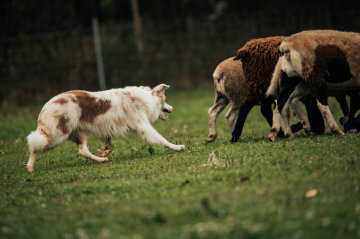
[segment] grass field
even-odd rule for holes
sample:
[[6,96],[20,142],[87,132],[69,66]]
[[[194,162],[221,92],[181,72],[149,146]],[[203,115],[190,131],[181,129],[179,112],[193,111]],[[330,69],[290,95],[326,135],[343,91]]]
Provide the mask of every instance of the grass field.
[[[298,134],[295,140],[280,139],[275,142],[268,141],[266,137],[270,128],[261,114],[258,106],[252,110],[245,124],[240,143],[229,144],[230,137],[224,117],[227,108],[218,118],[218,138],[214,144],[205,144],[209,132],[207,111],[213,104],[214,94],[212,88],[177,91],[170,88],[167,92],[167,102],[174,107],[174,112],[169,115],[169,121],[156,121],[153,126],[169,141],[188,145],[184,152],[171,152],[167,149],[155,146],[153,155],[149,151],[150,146],[131,132],[128,137],[113,139],[114,151],[109,157],[109,163],[96,164],[78,155],[75,144],[68,142],[41,155],[36,162],[34,175],[28,174],[25,169],[29,154],[25,137],[36,128],[37,117],[42,107],[34,107],[1,110],[0,119],[0,238],[129,238],[137,239],[145,238],[360,238],[360,161],[359,134],[332,135],[329,130],[322,136]],[[203,167],[212,151],[220,162],[219,167]],[[89,150],[94,153],[102,146],[97,139],[91,138],[89,142]],[[337,121],[341,115],[339,106],[331,99],[331,109]]]

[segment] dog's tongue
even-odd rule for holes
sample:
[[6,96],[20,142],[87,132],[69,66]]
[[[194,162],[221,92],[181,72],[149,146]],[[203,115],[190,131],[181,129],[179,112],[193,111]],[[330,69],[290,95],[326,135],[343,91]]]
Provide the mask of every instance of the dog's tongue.
[[167,121],[168,117],[167,115],[163,113],[163,114]]
[[168,120],[168,116],[163,112],[170,113],[172,112],[168,110],[169,109],[163,108],[162,111],[162,113],[166,119],[167,120]]

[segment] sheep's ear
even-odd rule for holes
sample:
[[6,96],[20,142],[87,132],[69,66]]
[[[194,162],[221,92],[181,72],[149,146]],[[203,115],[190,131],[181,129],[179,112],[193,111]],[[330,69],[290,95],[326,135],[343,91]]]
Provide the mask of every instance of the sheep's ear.
[[165,90],[171,87],[165,84],[161,84],[157,86],[152,89],[152,93],[153,95],[157,95],[164,94]]
[[241,49],[239,50],[238,51],[236,57],[235,56],[234,60],[239,60],[241,59],[242,61],[246,60],[248,56],[248,52]]

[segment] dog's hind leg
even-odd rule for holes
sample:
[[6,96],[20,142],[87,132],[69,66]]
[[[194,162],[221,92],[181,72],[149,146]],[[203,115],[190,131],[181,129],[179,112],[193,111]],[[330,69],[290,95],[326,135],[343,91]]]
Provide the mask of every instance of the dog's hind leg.
[[32,173],[34,170],[34,164],[36,160],[37,156],[38,156],[43,152],[61,144],[62,143],[68,138],[69,134],[64,134],[56,135],[56,131],[55,133],[44,126],[39,126],[37,130],[31,133],[27,138],[30,151],[31,154],[26,168],[28,172]]
[[111,144],[111,138],[109,137],[104,138],[99,140],[103,143],[103,150],[99,152],[97,156],[100,157],[104,157],[112,153],[113,149],[112,145]]
[[139,136],[140,137],[150,143],[160,145],[173,150],[176,151],[180,151],[184,149],[186,147],[183,145],[177,145],[170,143],[163,137],[149,124],[140,124],[142,125],[137,125],[136,131]]
[[43,152],[46,148],[49,143],[49,135],[46,131],[46,133],[40,133],[43,132],[39,127],[38,129],[30,134],[27,138],[31,154],[26,168],[28,172],[32,173],[34,170],[34,164],[37,156]]
[[86,134],[82,133],[77,133],[74,137],[77,144],[79,150],[79,154],[95,162],[101,163],[106,162],[109,160],[106,158],[97,157],[89,152],[87,145],[88,136]]
[[35,152],[31,152],[29,160],[27,164],[26,170],[31,173],[34,171],[34,165],[36,158],[39,154]]

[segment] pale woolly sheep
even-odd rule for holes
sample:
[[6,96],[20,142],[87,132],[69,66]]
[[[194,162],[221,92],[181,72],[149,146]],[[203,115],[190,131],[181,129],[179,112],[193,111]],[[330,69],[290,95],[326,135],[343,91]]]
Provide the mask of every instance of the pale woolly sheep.
[[[334,133],[343,134],[330,112],[327,102],[328,95],[334,95],[338,94],[343,95],[346,91],[353,90],[357,91],[360,87],[360,63],[358,59],[360,52],[360,34],[349,32],[342,32],[330,30],[316,30],[312,31],[305,31],[291,36],[283,41],[280,46],[280,51],[286,53],[281,62],[281,69],[286,73],[283,78],[284,90],[282,90],[278,97],[277,105],[280,112],[283,125],[285,132],[288,136],[293,137],[288,125],[289,107],[296,107],[298,99],[307,95],[312,95],[317,97],[317,105],[330,128]],[[267,93],[268,94],[276,95],[276,90],[277,82],[273,81]],[[358,97],[358,93],[355,93],[354,97]],[[356,106],[358,100],[354,100]]]

